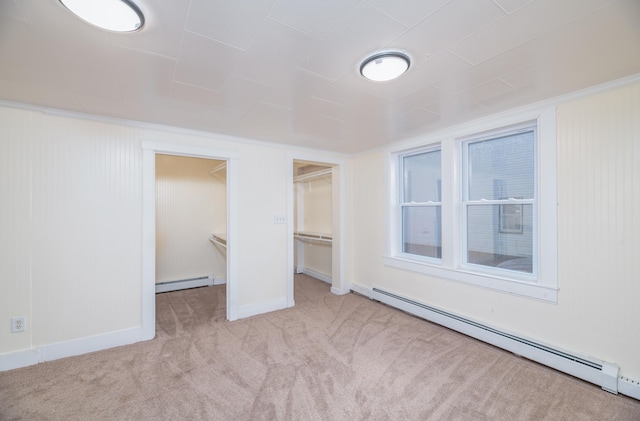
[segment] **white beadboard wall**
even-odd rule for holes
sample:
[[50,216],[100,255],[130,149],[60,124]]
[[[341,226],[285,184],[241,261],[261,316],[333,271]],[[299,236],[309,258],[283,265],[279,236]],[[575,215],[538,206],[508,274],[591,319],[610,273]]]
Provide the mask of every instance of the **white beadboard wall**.
[[640,330],[637,326],[640,316],[640,275],[637,268],[640,248],[640,83],[561,105],[558,109],[558,225],[560,305],[570,309],[571,336],[576,335],[573,346],[588,348],[589,353],[620,364],[624,372],[632,378],[640,379]]
[[215,279],[226,277],[226,251],[207,240],[212,232],[226,232],[226,178],[224,169],[212,175],[208,174],[210,170],[224,163],[224,161],[190,157],[157,154],[156,159],[156,283],[196,278],[212,274]]
[[[31,157],[33,140],[29,128],[33,123],[33,114],[12,110],[0,114],[0,127],[11,127],[11,130],[1,130],[0,143],[0,303],[0,341],[2,351],[10,351],[29,348],[31,343],[31,309],[30,304],[31,288],[31,271],[30,250],[32,241],[30,233],[31,203],[30,187],[31,183]],[[16,316],[27,316],[27,333],[9,334],[9,319]],[[1,241],[6,238],[10,241]]]
[[384,189],[371,187],[384,185],[386,153],[380,151],[355,157],[353,163],[351,238],[353,242],[351,265],[354,285],[365,287],[377,286],[485,324],[572,352],[593,357],[619,365],[621,375],[640,380],[640,330],[636,327],[640,316],[640,280],[637,263],[640,252],[640,117],[640,83],[636,83],[593,93],[557,106],[558,224],[558,263],[559,297],[556,305],[385,266],[382,258],[385,248],[382,227],[385,223],[384,205],[387,200]]
[[140,194],[141,188],[139,143],[132,141],[133,129],[76,119],[69,131],[69,119],[18,109],[1,109],[0,116],[2,121],[1,186],[2,259],[2,293],[0,297],[0,317],[4,326],[8,326],[8,317],[23,316],[27,317],[26,332],[11,334],[8,329],[0,329],[0,354],[45,344],[57,343],[98,334],[122,330],[140,324]]

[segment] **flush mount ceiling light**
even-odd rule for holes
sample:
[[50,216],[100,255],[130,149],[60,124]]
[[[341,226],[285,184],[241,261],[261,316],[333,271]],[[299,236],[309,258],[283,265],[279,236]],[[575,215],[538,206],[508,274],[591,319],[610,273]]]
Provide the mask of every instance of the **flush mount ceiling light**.
[[128,0],[59,0],[67,9],[83,20],[91,24],[103,29],[116,32],[133,32],[141,29],[144,24],[144,17],[141,11],[135,4]]
[[410,65],[410,59],[405,53],[390,51],[392,52],[382,52],[374,54],[364,60],[360,67],[360,73],[367,79],[378,82],[390,81],[398,77],[407,71]]

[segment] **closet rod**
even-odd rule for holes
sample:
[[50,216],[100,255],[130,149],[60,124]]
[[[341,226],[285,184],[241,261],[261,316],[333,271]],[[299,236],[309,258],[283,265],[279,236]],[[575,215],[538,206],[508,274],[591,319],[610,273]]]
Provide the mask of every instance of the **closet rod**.
[[222,162],[224,163],[220,164],[217,166],[208,171],[208,174],[213,176],[213,174],[222,170],[226,168],[227,164],[226,162]]
[[332,175],[332,171],[331,167],[326,169],[317,171],[310,173],[297,176],[294,177],[294,182],[302,181],[310,179],[317,178],[327,175]]
[[221,246],[225,248],[227,248],[227,244],[226,239],[225,239],[221,236],[220,236],[213,234],[209,237],[209,240],[213,243]]

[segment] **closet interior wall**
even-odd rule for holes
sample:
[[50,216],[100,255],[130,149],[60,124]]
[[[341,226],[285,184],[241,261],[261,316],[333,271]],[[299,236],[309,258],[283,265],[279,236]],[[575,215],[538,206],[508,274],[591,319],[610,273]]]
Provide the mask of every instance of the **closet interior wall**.
[[304,273],[331,284],[332,278],[332,173],[331,167],[305,162],[294,162],[294,232],[295,240],[294,255],[295,273]]
[[[225,161],[158,154],[156,158],[156,292],[220,283],[226,279],[226,249],[210,241],[212,233],[226,233],[226,172],[224,167]],[[213,172],[216,167],[220,170]]]

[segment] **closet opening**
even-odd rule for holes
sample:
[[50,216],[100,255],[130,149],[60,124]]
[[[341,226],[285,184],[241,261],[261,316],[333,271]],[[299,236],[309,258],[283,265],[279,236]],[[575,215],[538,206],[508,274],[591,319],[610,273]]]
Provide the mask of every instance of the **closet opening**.
[[226,161],[213,159],[160,154],[156,154],[155,172],[156,184],[156,293],[161,293],[199,287],[221,285],[226,283],[226,230],[227,222]]
[[332,218],[332,168],[329,166],[301,161],[294,161],[294,245],[294,274],[302,273],[331,284],[332,280],[332,233],[333,229]]
[[237,292],[235,278],[238,267],[235,236],[237,228],[237,203],[238,153],[198,147],[142,141],[142,288],[141,292],[142,308],[142,340],[154,339],[156,331],[156,290],[183,289],[205,285],[225,283],[223,296],[226,304],[226,319],[232,321],[238,318]]
[[294,157],[291,161],[291,178],[290,203],[292,227],[289,247],[291,267],[289,301],[292,306],[296,274],[303,274],[325,282],[334,294],[343,294],[350,291],[344,284],[342,242],[343,236],[342,210],[343,204],[341,198],[342,190],[341,162],[319,162]]

